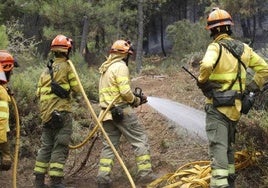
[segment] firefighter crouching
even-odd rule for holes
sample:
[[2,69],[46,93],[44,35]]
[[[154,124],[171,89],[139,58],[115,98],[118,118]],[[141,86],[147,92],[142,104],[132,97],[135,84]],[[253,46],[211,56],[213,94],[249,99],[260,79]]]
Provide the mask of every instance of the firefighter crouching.
[[[235,188],[235,169],[234,150],[236,127],[242,113],[246,114],[250,107],[245,100],[248,92],[255,92],[262,88],[267,81],[268,77],[268,64],[246,44],[234,39],[230,36],[232,33],[231,26],[233,22],[229,13],[216,7],[209,15],[207,19],[207,25],[206,29],[210,31],[214,40],[208,47],[204,56],[200,63],[200,73],[197,84],[207,98],[205,107],[206,115],[206,130],[209,143],[209,151],[211,162],[211,174],[210,187],[215,188]],[[246,86],[246,70],[249,66],[255,73],[253,80]]]
[[38,83],[37,94],[40,101],[40,110],[43,127],[41,139],[41,147],[37,154],[34,171],[36,177],[35,182],[35,188],[41,188],[48,187],[44,182],[46,172],[50,176],[51,184],[50,188],[64,188],[65,186],[62,182],[64,175],[64,166],[67,160],[72,131],[72,121],[71,110],[72,106],[71,102],[71,98],[76,96],[80,91],[76,78],[67,60],[70,61],[69,56],[72,46],[72,40],[63,35],[58,35],[52,40],[51,49],[55,57],[47,66],[47,67],[41,75]]
[[[133,107],[137,107],[142,104],[147,102],[147,98],[144,94],[139,97],[135,96],[131,90],[130,83],[130,78],[128,66],[128,58],[133,54],[133,50],[129,41],[121,40],[116,40],[111,48],[109,58],[101,66],[99,70],[101,74],[99,85],[99,96],[100,106],[102,109],[101,113],[103,113],[110,103],[119,95],[121,96],[114,102],[114,106],[112,108],[103,119],[103,127],[116,149],[118,148],[121,136],[124,136],[133,147],[136,158],[137,170],[137,174],[136,179],[137,183],[147,183],[152,181],[155,177],[152,171],[151,157],[149,151],[148,138],[134,111]],[[103,141],[104,146],[101,153],[97,178],[99,188],[107,188],[111,187],[111,177],[110,177],[114,162],[114,154],[111,148],[105,139]]]
[[7,83],[9,82],[12,71],[13,68],[16,63],[12,55],[8,52],[4,50],[0,50],[0,170],[6,171],[10,169],[12,164],[8,135],[7,135],[10,130],[9,125],[9,104],[7,104],[11,101],[10,96],[10,91],[8,88]]

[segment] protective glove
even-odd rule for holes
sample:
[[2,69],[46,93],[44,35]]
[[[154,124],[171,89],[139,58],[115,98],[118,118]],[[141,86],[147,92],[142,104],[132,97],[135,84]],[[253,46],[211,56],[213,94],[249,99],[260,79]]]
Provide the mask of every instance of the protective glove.
[[253,80],[247,85],[246,86],[246,92],[250,93],[248,92],[254,92],[255,93],[259,91],[260,91],[259,87],[255,81]]
[[131,105],[133,107],[139,107],[137,106],[141,105],[141,99],[140,98],[135,96],[134,100]]
[[14,96],[14,92],[8,87],[7,86],[7,91],[10,96]]
[[197,87],[198,85],[199,89],[201,89],[204,95],[208,98],[212,98],[212,93],[213,89],[217,89],[221,88],[221,85],[218,83],[208,80],[207,82],[203,83],[197,82]]
[[147,98],[148,97],[143,94],[141,97],[141,102],[139,103],[144,104],[148,102]]

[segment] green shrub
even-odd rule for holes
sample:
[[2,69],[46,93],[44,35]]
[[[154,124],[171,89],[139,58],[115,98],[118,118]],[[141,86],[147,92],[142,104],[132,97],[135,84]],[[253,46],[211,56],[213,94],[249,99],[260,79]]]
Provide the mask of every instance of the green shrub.
[[209,34],[204,28],[204,24],[200,23],[192,23],[188,20],[183,20],[181,21],[176,22],[173,24],[168,26],[166,30],[168,39],[173,42],[172,46],[173,44],[172,52],[174,55],[178,55],[182,58],[183,58],[185,54],[189,54],[196,51],[205,50],[210,41]]
[[6,49],[9,43],[8,38],[8,36],[6,34],[6,27],[4,25],[0,25],[0,50],[5,49]]

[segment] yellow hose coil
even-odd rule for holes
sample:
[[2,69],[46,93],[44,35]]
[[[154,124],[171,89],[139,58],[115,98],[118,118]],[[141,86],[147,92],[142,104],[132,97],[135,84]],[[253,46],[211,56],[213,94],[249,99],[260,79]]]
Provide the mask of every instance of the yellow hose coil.
[[[174,172],[176,173],[170,173],[163,176],[155,180],[148,185],[147,184],[147,188],[155,188],[159,187],[166,188],[201,188],[209,188],[210,179],[211,175],[210,161],[198,161],[194,162],[188,163],[179,168]],[[246,150],[244,150],[235,153],[235,168],[236,170],[240,170],[245,168],[255,163],[257,158],[260,154],[261,153],[255,152],[250,152]]]

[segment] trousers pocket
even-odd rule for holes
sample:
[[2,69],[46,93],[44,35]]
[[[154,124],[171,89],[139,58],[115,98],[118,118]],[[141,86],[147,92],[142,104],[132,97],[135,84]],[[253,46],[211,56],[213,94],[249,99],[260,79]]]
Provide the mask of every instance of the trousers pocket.
[[228,90],[226,91],[213,91],[213,106],[215,107],[230,106],[234,106],[235,104],[235,100],[237,97],[237,91],[232,90]]

